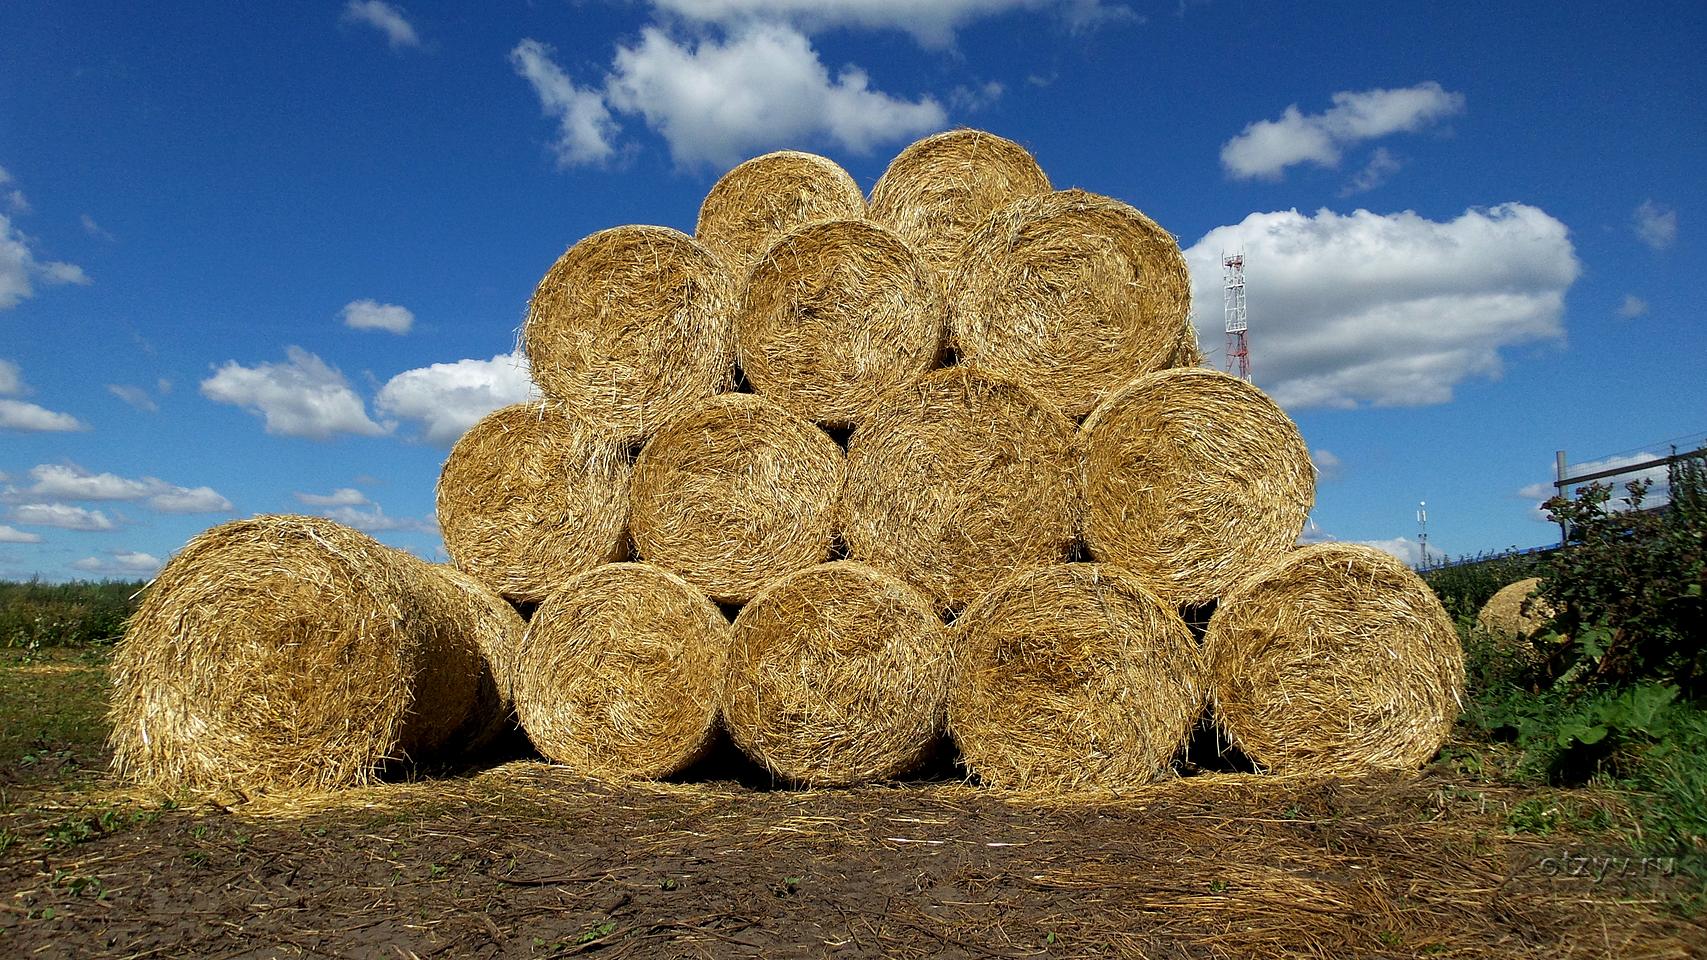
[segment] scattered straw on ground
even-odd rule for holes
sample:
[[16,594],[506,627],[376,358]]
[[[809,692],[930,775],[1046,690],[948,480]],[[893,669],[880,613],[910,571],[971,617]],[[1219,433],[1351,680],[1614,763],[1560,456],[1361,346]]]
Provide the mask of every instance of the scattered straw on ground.
[[866,201],[858,185],[842,167],[822,156],[796,151],[779,151],[746,160],[725,174],[707,194],[700,209],[695,234],[697,239],[723,260],[738,285],[775,240],[800,226],[827,220],[865,217]]
[[1287,415],[1258,389],[1230,375],[1200,368],[1184,368],[1138,377],[1104,401],[1081,427],[1086,455],[1086,543],[1095,558],[1128,566],[1161,598],[1176,605],[1203,604],[1218,598],[1241,577],[1284,553],[1295,544],[1314,502],[1315,473],[1303,437]]
[[1260,766],[1284,772],[1345,772],[1377,767],[1414,768],[1426,762],[1444,743],[1461,707],[1465,677],[1462,648],[1455,628],[1433,592],[1416,574],[1391,555],[1360,545],[1335,543],[1302,547],[1257,571],[1222,599],[1208,626],[1205,646],[1217,719],[1231,741]]

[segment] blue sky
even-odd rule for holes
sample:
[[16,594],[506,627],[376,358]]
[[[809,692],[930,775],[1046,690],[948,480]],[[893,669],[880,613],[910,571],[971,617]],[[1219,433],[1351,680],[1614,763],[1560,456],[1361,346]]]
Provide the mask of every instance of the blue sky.
[[1429,501],[1431,542],[1452,553],[1541,544],[1554,535],[1533,508],[1559,447],[1578,463],[1664,452],[1662,441],[1707,432],[1707,340],[1698,317],[1707,126],[1701,93],[1707,17],[1696,4],[1298,4],[1084,0],[537,0],[531,3],[134,4],[14,0],[0,9],[0,577],[146,576],[195,532],[232,517],[283,511],[326,513],[436,559],[432,489],[450,441],[486,409],[521,398],[527,379],[511,352],[528,295],[553,260],[576,239],[613,224],[656,223],[691,231],[702,196],[734,161],[776,148],[812,149],[841,162],[867,190],[906,142],[950,125],[980,126],[1027,144],[1058,187],[1077,186],[1129,201],[1179,236],[1193,268],[1203,346],[1220,360],[1220,250],[1245,249],[1254,378],[1294,415],[1323,470],[1311,536],[1375,541],[1414,555],[1416,502]]

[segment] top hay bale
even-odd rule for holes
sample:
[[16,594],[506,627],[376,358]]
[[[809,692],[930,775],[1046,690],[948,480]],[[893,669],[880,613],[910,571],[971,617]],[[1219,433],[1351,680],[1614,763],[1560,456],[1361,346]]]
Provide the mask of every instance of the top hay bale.
[[1051,183],[1030,153],[1017,143],[983,131],[961,128],[927,137],[905,148],[890,164],[871,192],[869,218],[894,230],[933,271],[939,285],[945,288],[956,264],[964,239],[996,210],[1017,199],[1050,191]]
[[733,281],[719,260],[691,237],[666,227],[622,226],[597,232],[567,250],[542,279],[530,303],[522,337],[534,380],[548,396],[561,401],[579,416],[619,439],[632,440],[648,437],[682,406],[729,389],[733,382],[732,314],[736,295]]
[[962,359],[1034,389],[1070,417],[1081,418],[1114,389],[1136,376],[1198,362],[1195,334],[1189,322],[1190,280],[1177,240],[1143,214],[1119,201],[1075,189],[1018,199],[995,212],[968,236],[948,288],[948,319],[951,345]]
[[625,551],[632,469],[624,445],[572,418],[558,402],[544,401],[511,405],[488,414],[460,438],[444,464],[436,490],[437,516],[448,554],[459,567],[505,597],[518,602],[540,603],[567,578],[603,563],[620,559]]
[[152,785],[257,792],[274,789],[323,789],[368,784],[388,767],[440,758],[458,746],[454,738],[474,726],[483,670],[475,634],[483,626],[459,588],[424,562],[329,520],[290,516],[264,516],[217,526],[195,538],[169,562],[149,588],[114,655],[111,741],[118,774]]
[[726,173],[707,194],[700,208],[694,236],[722,260],[738,287],[753,265],[777,239],[796,228],[821,221],[865,217],[866,201],[856,182],[841,166],[822,156],[796,151],[778,151],[747,160]]
[[734,323],[739,365],[755,389],[801,417],[836,428],[857,425],[889,390],[916,380],[934,367],[942,354],[944,317],[934,281],[913,251],[890,230],[863,220],[835,220],[802,227],[779,240],[753,268]]
[[1315,474],[1303,437],[1284,412],[1256,388],[1235,377],[1205,368],[1182,368],[1139,377],[1105,400],[1081,427],[1085,451],[1086,543],[1095,558],[1125,565],[1145,580],[1159,597],[1176,604],[1201,604],[1217,598],[1247,573],[1294,546],[1314,501]]
[[1541,582],[1539,578],[1528,578],[1505,586],[1495,593],[1477,614],[1478,624],[1487,632],[1502,639],[1519,640],[1539,634],[1547,628],[1554,614],[1551,604],[1537,595]]
[[1428,761],[1445,741],[1460,709],[1465,678],[1463,650],[1455,628],[1434,593],[1414,572],[1392,556],[1361,545],[1328,542],[1299,548],[1258,570],[1222,599],[1206,631],[1205,646],[1216,717],[1225,734],[1255,763],[1280,773],[1353,773],[1371,768],[1413,769]]
[[1079,447],[1073,424],[1028,389],[969,367],[957,366],[933,372],[911,386],[891,393],[849,440],[844,535],[850,556],[894,575],[926,594],[940,611],[960,609],[1018,569],[1067,561],[1074,550],[1083,510]]

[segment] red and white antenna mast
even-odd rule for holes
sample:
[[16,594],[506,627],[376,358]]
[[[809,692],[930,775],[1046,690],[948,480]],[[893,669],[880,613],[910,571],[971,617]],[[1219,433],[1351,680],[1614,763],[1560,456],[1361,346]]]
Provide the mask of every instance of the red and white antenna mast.
[[1243,270],[1244,260],[1242,251],[1229,257],[1223,252],[1222,260],[1224,268],[1224,311],[1227,340],[1226,357],[1229,372],[1250,383],[1251,379],[1246,333],[1247,329],[1247,308]]

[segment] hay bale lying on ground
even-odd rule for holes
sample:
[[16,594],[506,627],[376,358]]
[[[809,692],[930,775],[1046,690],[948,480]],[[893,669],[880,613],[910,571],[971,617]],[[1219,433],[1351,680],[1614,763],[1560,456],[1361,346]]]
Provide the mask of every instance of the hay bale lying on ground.
[[487,415],[459,439],[444,464],[437,487],[437,517],[448,554],[457,565],[505,597],[519,602],[538,603],[570,576],[625,556],[632,468],[625,445],[572,418],[560,403],[544,401],[507,406]]
[[738,287],[753,265],[778,238],[801,226],[827,220],[865,217],[866,201],[855,180],[841,167],[827,158],[809,153],[783,150],[748,159],[725,174],[706,195],[699,212],[694,236],[724,262]]
[[1030,387],[1074,419],[1088,414],[1104,397],[1135,376],[1200,362],[1189,318],[1190,280],[1177,240],[1142,213],[1118,201],[1076,189],[1018,199],[998,210],[967,237],[947,293],[950,344],[963,360]]
[[611,778],[657,778],[675,773],[701,756],[714,740],[718,696],[728,655],[729,625],[723,614],[698,591],[674,574],[646,564],[624,563],[600,567],[570,579],[535,612],[515,662],[515,704],[521,725],[542,755],[589,775]]
[[858,424],[888,391],[917,379],[933,368],[941,356],[944,324],[940,297],[927,269],[907,246],[889,230],[862,220],[837,220],[807,226],[782,237],[754,266],[735,320],[736,345],[741,368],[754,388],[799,416],[830,426],[845,427]]
[[666,227],[622,226],[597,232],[568,249],[543,278],[531,300],[522,336],[533,378],[548,396],[565,402],[580,417],[621,439],[638,439],[649,435],[680,407],[729,388],[733,382],[732,314],[736,296],[735,284],[720,261],[691,237]]
[[1029,390],[967,367],[953,367],[927,375],[914,385],[892,393],[849,441],[845,535],[850,556],[893,574],[924,592],[941,611],[961,608],[1019,568],[1066,561],[1074,549],[1082,512],[1078,442],[1073,425]]
[[872,190],[869,218],[895,231],[931,269],[940,287],[946,288],[958,260],[963,240],[996,210],[1017,199],[1051,191],[1051,183],[1032,155],[1017,143],[983,131],[962,128],[926,137],[905,148],[891,163]]
[[1301,547],[1256,571],[1222,599],[1207,628],[1205,647],[1217,720],[1228,738],[1258,765],[1279,773],[1344,773],[1376,768],[1414,769],[1429,760],[1446,739],[1461,707],[1465,676],[1463,652],[1456,630],[1433,592],[1416,574],[1392,556],[1358,544],[1332,543]]
[[457,749],[456,734],[481,725],[475,713],[484,670],[477,642],[485,621],[472,615],[449,581],[422,561],[323,518],[264,516],[218,526],[196,537],[170,561],[151,585],[114,654],[111,744],[119,776],[169,789],[182,787],[235,790],[246,794],[276,789],[325,789],[369,783],[390,766],[429,763]]
[[1522,640],[1537,635],[1546,630],[1555,614],[1552,605],[1537,594],[1542,580],[1538,578],[1528,578],[1508,585],[1496,592],[1478,613],[1477,620],[1482,629],[1496,637],[1509,640]]
[[724,721],[738,747],[777,776],[807,787],[849,785],[904,775],[919,764],[939,734],[951,667],[946,631],[924,597],[891,576],[854,561],[840,561],[798,572],[777,582],[742,609],[734,624],[728,680],[721,699]]
[[821,430],[760,396],[730,393],[698,404],[651,440],[641,452],[634,472],[631,535],[639,557],[678,573],[718,602],[742,603],[776,578],[828,559],[833,546],[845,465],[843,450]]
[[1203,668],[1191,631],[1177,613],[1146,590],[1142,580],[1116,565],[1074,564],[1036,569],[1006,581],[967,609],[952,627],[959,668],[949,703],[949,726],[969,769],[985,784],[1054,793],[1121,790],[1163,777],[1188,739],[1206,701]]
[[1258,389],[1235,377],[1199,367],[1154,373],[1134,380],[1103,402],[1081,427],[1085,449],[1086,543],[1096,559],[1123,564],[1141,577],[1158,596],[1175,605],[1202,604],[1219,597],[1244,574],[1284,553],[1295,544],[1314,502],[1315,474],[1305,442],[1291,419]]
[[474,626],[471,635],[481,656],[483,668],[470,725],[466,733],[453,738],[463,740],[463,754],[477,755],[515,727],[513,692],[514,664],[527,624],[514,607],[477,579],[447,564],[432,564],[428,569],[447,581],[452,591],[452,603],[459,608],[459,619]]

